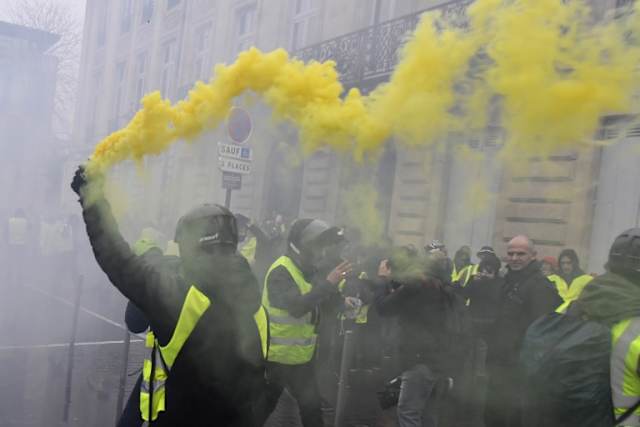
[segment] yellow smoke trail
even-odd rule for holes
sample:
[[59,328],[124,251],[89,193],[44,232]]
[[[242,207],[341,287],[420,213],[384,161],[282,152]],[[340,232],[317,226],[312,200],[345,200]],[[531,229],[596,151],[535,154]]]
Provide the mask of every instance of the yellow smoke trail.
[[[240,54],[234,65],[216,65],[214,77],[207,83],[198,82],[185,100],[172,105],[155,92],[142,99],[142,108],[125,128],[99,142],[88,166],[89,172],[100,172],[125,159],[139,160],[148,155],[161,153],[177,139],[191,140],[202,131],[218,126],[230,109],[233,99],[248,91],[258,94],[272,109],[276,118],[294,123],[299,129],[304,151],[308,153],[322,146],[348,152],[358,159],[379,149],[390,136],[411,144],[432,143],[453,130],[467,130],[468,126],[482,128],[490,121],[499,121],[506,131],[508,149],[525,149],[533,152],[568,147],[592,136],[602,115],[632,111],[634,93],[638,87],[633,71],[639,62],[637,8],[625,21],[608,19],[594,26],[589,9],[582,1],[540,0],[477,0],[468,10],[468,25],[456,28],[437,14],[426,14],[401,52],[400,60],[389,82],[365,97],[356,88],[345,95],[333,62],[303,64],[280,49],[266,54],[254,48]],[[499,110],[499,120],[486,114],[490,107]]]
[[380,243],[384,236],[384,221],[379,211],[378,202],[378,193],[371,183],[360,183],[352,186],[346,190],[343,195],[341,204],[344,210],[345,217],[344,219],[348,227],[353,228],[359,231],[361,239],[361,243],[365,246],[373,246]]

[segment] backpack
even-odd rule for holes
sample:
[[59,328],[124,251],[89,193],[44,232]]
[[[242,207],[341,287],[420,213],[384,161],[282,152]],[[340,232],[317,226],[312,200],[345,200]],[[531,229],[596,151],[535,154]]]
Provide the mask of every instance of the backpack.
[[614,425],[613,408],[611,400],[610,377],[611,332],[605,325],[571,314],[552,313],[539,318],[528,329],[523,342],[520,359],[524,377],[523,426],[568,427],[601,427]]

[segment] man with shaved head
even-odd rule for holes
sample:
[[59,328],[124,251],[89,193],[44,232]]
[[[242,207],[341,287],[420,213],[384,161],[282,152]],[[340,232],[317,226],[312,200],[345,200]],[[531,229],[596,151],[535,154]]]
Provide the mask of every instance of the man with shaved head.
[[507,272],[497,307],[497,319],[492,335],[489,339],[489,351],[488,360],[490,376],[485,417],[485,425],[493,427],[519,427],[521,423],[522,395],[521,391],[522,381],[518,366],[521,344],[527,329],[534,321],[543,315],[553,312],[562,302],[554,286],[543,274],[536,258],[537,253],[533,241],[524,234],[511,238],[507,246]]

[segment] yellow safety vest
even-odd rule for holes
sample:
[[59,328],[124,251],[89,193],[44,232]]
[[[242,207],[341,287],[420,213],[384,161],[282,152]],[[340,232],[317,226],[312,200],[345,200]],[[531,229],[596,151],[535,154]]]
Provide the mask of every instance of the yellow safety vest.
[[563,303],[556,309],[556,313],[565,313],[569,305],[579,297],[584,288],[593,278],[591,275],[585,274],[577,277],[572,281],[571,286],[568,286],[565,280],[559,275],[554,274],[546,277],[553,282],[558,292],[559,296],[563,299]]
[[10,245],[25,245],[27,241],[28,222],[25,218],[17,217],[12,217],[9,219],[9,223],[8,236]]
[[191,286],[184,301],[179,318],[172,336],[170,340],[166,346],[160,346],[153,333],[148,333],[145,345],[151,349],[151,357],[143,362],[143,374],[140,392],[140,408],[142,417],[145,421],[156,420],[160,412],[167,410],[165,404],[166,396],[165,385],[169,372],[182,348],[204,313],[210,307],[210,300],[194,286]]
[[[185,343],[195,328],[199,320],[211,304],[209,298],[195,287],[191,286],[184,301],[179,318],[172,336],[167,346],[160,346],[153,333],[148,331],[145,342],[145,346],[150,349],[150,357],[144,360],[140,393],[140,409],[143,421],[156,420],[160,412],[165,411],[166,394],[165,385],[170,370]],[[269,326],[267,311],[261,306],[253,316],[259,331],[262,353],[265,360],[268,355],[268,330]],[[153,379],[151,375],[154,371]]]
[[252,266],[255,262],[255,258],[257,243],[257,239],[254,237],[250,237],[244,244],[240,249],[240,254],[247,259],[247,260]]
[[[610,376],[613,404],[616,418],[621,415],[640,400],[640,374],[639,370],[640,352],[640,316],[617,323],[612,329],[612,342],[613,346],[611,358],[611,372]],[[633,415],[623,422],[623,426],[640,426],[640,408]]]
[[[368,321],[368,317],[369,305],[365,304],[360,306],[355,318],[355,324],[366,324]],[[344,289],[346,285],[346,280],[342,279],[338,286],[341,293],[344,293]],[[358,277],[359,279],[364,280],[368,279],[366,272],[361,272]],[[346,320],[346,317],[344,313],[340,313],[338,316],[338,320]]]
[[312,322],[312,313],[308,313],[299,318],[292,317],[288,311],[273,307],[270,303],[268,291],[268,280],[271,272],[278,267],[283,266],[292,277],[302,295],[309,293],[313,286],[305,280],[302,273],[289,257],[281,256],[270,268],[265,278],[262,302],[269,314],[269,333],[270,339],[268,357],[268,361],[289,365],[299,365],[311,361],[315,352],[316,340],[315,326]]
[[462,269],[457,275],[457,280],[462,287],[466,287],[470,280],[473,275],[477,274],[479,268],[479,264],[470,264]]

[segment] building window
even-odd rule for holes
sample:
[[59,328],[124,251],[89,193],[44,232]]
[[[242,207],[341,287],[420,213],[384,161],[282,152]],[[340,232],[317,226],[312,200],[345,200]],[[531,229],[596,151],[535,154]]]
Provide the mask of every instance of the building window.
[[167,0],[167,10],[170,10],[174,8],[180,4],[181,2],[181,0]]
[[133,11],[133,5],[132,0],[123,0],[122,7],[122,11],[120,24],[120,28],[121,34],[129,32],[131,28],[132,19]]
[[115,81],[116,91],[114,103],[114,117],[117,121],[119,120],[124,96],[126,77],[126,63],[125,61],[117,63],[115,71]]
[[145,77],[146,57],[146,53],[143,52],[138,54],[136,59],[135,78],[134,94],[135,98],[132,103],[133,110],[137,104],[142,98],[145,92]]
[[153,16],[154,10],[154,0],[142,0],[142,7],[141,22],[142,24],[149,23],[150,23],[151,20]]
[[294,11],[292,20],[291,45],[291,50],[297,50],[307,45],[312,41],[311,39],[312,23],[317,15],[319,9],[317,4],[317,0],[294,0]]
[[160,61],[162,69],[161,76],[161,95],[166,98],[170,98],[171,96],[172,80],[174,75],[176,60],[176,42],[174,39],[163,44],[161,51],[161,61]]
[[240,52],[246,50],[254,44],[256,29],[256,4],[251,4],[240,8],[236,12],[236,24],[235,22],[236,35],[235,54]]
[[108,15],[107,2],[101,3],[101,7],[97,8],[97,22],[98,20],[97,29],[97,43],[98,47],[103,47],[106,42],[106,35],[107,19]]
[[207,50],[210,45],[210,39],[212,30],[211,25],[213,25],[209,22],[197,28],[195,32],[194,43],[194,50],[193,71],[192,80],[194,81],[206,78],[206,74],[208,73],[207,54]]

